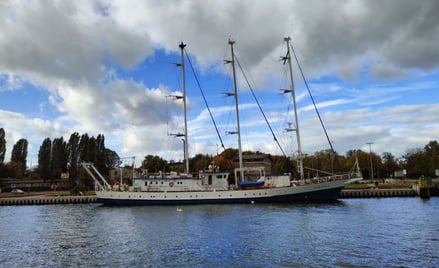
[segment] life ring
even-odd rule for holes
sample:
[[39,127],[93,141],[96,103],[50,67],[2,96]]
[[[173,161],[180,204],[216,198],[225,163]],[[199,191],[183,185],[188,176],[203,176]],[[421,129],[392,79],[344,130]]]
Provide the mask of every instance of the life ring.
[[169,182],[169,186],[172,187],[174,186],[174,183],[173,182]]

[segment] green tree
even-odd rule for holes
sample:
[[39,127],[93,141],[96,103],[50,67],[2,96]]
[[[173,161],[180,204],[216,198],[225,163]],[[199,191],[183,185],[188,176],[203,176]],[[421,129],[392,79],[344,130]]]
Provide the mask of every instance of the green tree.
[[0,128],[0,164],[3,164],[6,152],[6,145],[5,132],[3,128]]
[[82,134],[79,143],[79,158],[81,162],[91,162],[90,159],[90,157],[88,155],[88,148],[89,138],[88,134],[84,133],[86,134]]
[[149,171],[147,172],[151,172],[166,171],[168,168],[168,162],[159,156],[147,155],[142,162],[142,169],[145,169]]
[[117,167],[120,166],[121,162],[120,158],[116,152],[110,149],[106,148],[105,149],[105,165],[108,169],[112,169]]
[[18,140],[16,144],[13,147],[12,153],[11,156],[11,162],[16,162],[20,164],[21,164],[23,173],[23,175],[26,169],[26,161],[28,150],[28,142],[26,139],[22,138],[23,139]]
[[90,137],[88,141],[86,150],[87,162],[91,162],[95,164],[96,167],[97,165],[97,147],[96,138],[92,137]]
[[96,147],[95,149],[96,153],[96,161],[95,163],[97,168],[101,173],[106,174],[108,173],[108,167],[106,166],[105,155],[105,139],[104,135],[100,134],[99,134],[96,139],[96,143],[95,141]]
[[439,168],[439,143],[435,140],[431,141],[424,147],[425,161],[427,165],[427,169],[425,170],[426,176],[431,176],[431,177],[435,176],[435,170]]
[[79,173],[80,153],[80,137],[78,132],[74,132],[70,137],[67,146],[68,164],[69,178],[72,182],[73,181],[77,178]]
[[364,179],[368,179],[371,175],[370,170],[370,162],[369,153],[367,153],[361,150],[350,150],[346,153],[346,157],[345,166],[350,170],[354,165],[358,158],[358,162],[360,169],[360,171],[363,176]]
[[386,178],[390,178],[394,173],[395,171],[400,170],[400,168],[394,156],[389,152],[384,152],[382,155],[383,167],[385,171],[384,173]]
[[51,167],[52,175],[51,180],[59,179],[61,174],[62,173],[67,171],[67,161],[68,163],[67,147],[66,143],[63,139],[63,137],[61,137],[53,140],[52,147],[52,152]]
[[407,177],[412,178],[417,178],[421,176],[427,174],[425,173],[428,169],[428,164],[425,160],[425,155],[423,150],[419,148],[415,148],[417,149],[412,149],[408,150],[406,154],[403,157],[405,165],[405,169],[407,170]]
[[51,167],[50,169],[52,150],[52,143],[50,139],[51,138],[46,138],[40,147],[38,155],[38,167],[40,174],[44,181],[48,180],[51,176]]

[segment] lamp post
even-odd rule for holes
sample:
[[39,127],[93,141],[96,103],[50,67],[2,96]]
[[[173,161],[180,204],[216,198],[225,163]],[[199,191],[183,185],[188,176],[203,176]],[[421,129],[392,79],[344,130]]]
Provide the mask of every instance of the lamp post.
[[371,149],[371,145],[374,143],[372,142],[367,142],[366,144],[370,145],[369,146],[369,150],[370,166],[370,170],[371,174],[370,176],[372,182],[373,180],[373,167],[372,160]]

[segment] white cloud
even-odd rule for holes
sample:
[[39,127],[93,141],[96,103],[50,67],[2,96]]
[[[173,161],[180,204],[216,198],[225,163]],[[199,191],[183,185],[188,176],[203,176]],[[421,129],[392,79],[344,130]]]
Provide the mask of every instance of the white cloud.
[[[387,1],[383,2],[355,1],[182,1],[53,1],[5,1],[0,4],[0,49],[3,53],[0,59],[0,94],[5,94],[6,90],[28,90],[26,83],[44,91],[50,96],[41,113],[49,110],[48,105],[56,109],[60,116],[50,121],[27,114],[0,110],[0,121],[12,141],[21,136],[30,139],[35,149],[45,137],[67,136],[74,131],[96,134],[101,133],[124,154],[168,153],[177,158],[182,141],[165,139],[167,117],[165,96],[173,92],[165,80],[162,86],[145,84],[157,74],[149,69],[143,73],[145,79],[127,77],[120,71],[130,72],[142,66],[148,57],[154,57],[154,49],[162,49],[169,53],[176,52],[178,42],[184,41],[201,74],[212,75],[225,69],[216,67],[224,59],[231,56],[226,43],[230,35],[236,42],[236,52],[252,83],[265,91],[277,89],[277,82],[282,76],[278,60],[285,50],[281,38],[290,34],[295,48],[329,128],[333,130],[336,146],[343,150],[364,146],[365,141],[374,140],[374,150],[387,150],[385,141],[397,155],[403,152],[405,148],[425,143],[427,138],[435,138],[437,108],[427,99],[414,104],[401,105],[406,95],[415,92],[426,94],[437,88],[437,72],[439,65],[439,52],[437,46],[439,35],[439,17],[434,13],[439,9],[437,1]],[[196,119],[190,121],[193,144],[192,152],[207,151],[216,153],[215,130],[204,125],[210,124],[207,112],[195,107],[191,112]],[[301,104],[300,115],[305,118],[304,143],[313,144],[307,150],[317,150],[325,146],[317,132],[318,122],[308,118],[312,114],[303,86],[297,86],[297,101]],[[256,141],[263,135],[253,127],[260,123],[248,109],[243,113],[248,118],[241,123],[251,133],[248,138],[254,150],[278,150],[270,143]],[[229,114],[217,102],[213,115],[222,119],[220,129],[223,135],[231,119]],[[280,122],[278,104],[265,103],[275,120]],[[167,144],[166,148],[158,146],[163,142]],[[247,101],[239,103],[246,108]],[[226,137],[230,143],[235,137]],[[328,83],[327,77],[335,78]],[[300,77],[296,67],[295,76]],[[240,85],[246,85],[241,78]]]

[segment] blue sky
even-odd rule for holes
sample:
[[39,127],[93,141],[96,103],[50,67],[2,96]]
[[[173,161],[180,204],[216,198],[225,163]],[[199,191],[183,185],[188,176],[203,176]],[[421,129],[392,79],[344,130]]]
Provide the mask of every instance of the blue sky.
[[[230,36],[236,41],[236,53],[275,131],[288,154],[295,152],[295,141],[282,131],[292,116],[288,97],[279,94],[281,88],[289,87],[285,78],[286,70],[278,59],[285,53],[284,36],[290,36],[335,149],[342,154],[351,149],[369,150],[367,142],[373,142],[372,149],[375,153],[390,152],[399,158],[410,149],[422,147],[430,141],[439,139],[439,48],[439,18],[435,12],[439,7],[437,1],[240,1],[196,1],[104,1],[1,1],[0,7],[0,125],[6,132],[8,162],[12,147],[21,137],[29,140],[29,162],[36,163],[39,146],[45,138],[69,137],[73,132],[105,135],[107,147],[116,151],[121,157],[134,155],[139,162],[148,154],[159,155],[169,160],[182,160],[182,141],[166,135],[182,129],[181,102],[174,102],[165,96],[181,92],[180,69],[173,64],[180,61],[178,44],[182,41],[187,44],[188,51],[226,147],[236,147],[236,136],[224,134],[234,129],[233,101],[222,94],[232,91],[231,68],[221,63],[231,55],[227,42]],[[189,65],[186,61],[190,156],[200,153],[217,154],[220,144]],[[244,80],[239,76],[238,83],[244,149],[276,154],[280,153],[252,98]],[[310,154],[328,147],[297,67],[293,65],[303,149]]]

